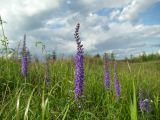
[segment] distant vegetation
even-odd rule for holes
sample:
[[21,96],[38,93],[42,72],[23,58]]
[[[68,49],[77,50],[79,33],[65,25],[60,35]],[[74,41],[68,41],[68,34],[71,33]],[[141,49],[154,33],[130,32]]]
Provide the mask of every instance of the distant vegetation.
[[127,61],[128,60],[130,62],[142,62],[155,61],[160,61],[160,54],[158,53],[152,53],[147,55],[144,51],[141,55],[135,57],[132,55],[131,54],[130,58],[127,58],[126,56],[125,60]]

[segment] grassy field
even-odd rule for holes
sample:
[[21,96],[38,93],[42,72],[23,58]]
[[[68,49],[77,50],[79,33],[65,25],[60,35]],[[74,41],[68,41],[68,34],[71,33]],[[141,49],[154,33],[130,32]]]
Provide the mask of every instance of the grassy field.
[[[142,63],[130,63],[130,71],[128,65],[128,64],[124,62],[118,63],[118,74],[120,83],[121,91],[121,95],[118,100],[115,94],[113,74],[113,63],[110,63],[109,66],[111,78],[111,86],[110,90],[106,90],[104,84],[104,75],[103,64],[102,60],[98,59],[85,59],[85,68],[84,95],[81,100],[75,102],[74,95],[74,84],[75,74],[74,70],[75,66],[73,60],[58,60],[54,62],[49,62],[49,73],[51,82],[51,86],[45,86],[44,81],[45,65],[41,63],[29,63],[29,74],[28,79],[24,79],[21,74],[21,63],[11,60],[2,60],[1,58],[0,63],[0,120],[13,120],[11,119],[19,120],[25,119],[26,120],[83,120],[129,120],[131,119],[136,120],[136,115],[138,118],[138,120],[160,120],[160,91],[160,63],[156,62]],[[141,112],[139,108],[139,88],[143,88],[146,94],[152,101],[152,111],[148,113],[146,112]]]

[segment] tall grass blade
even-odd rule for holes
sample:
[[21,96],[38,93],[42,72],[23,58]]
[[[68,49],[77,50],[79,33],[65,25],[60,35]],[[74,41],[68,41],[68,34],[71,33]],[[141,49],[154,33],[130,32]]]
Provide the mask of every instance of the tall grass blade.
[[20,102],[20,98],[21,92],[24,90],[22,89],[19,93],[17,98],[16,107],[16,120],[20,120],[19,110]]
[[29,98],[28,101],[27,105],[24,116],[24,120],[28,120],[28,113],[31,100],[34,92],[37,87],[37,86],[33,89],[32,93],[31,93]]
[[131,120],[138,120],[137,110],[137,106],[136,95],[136,91],[134,81],[133,82],[133,101],[131,102],[130,109]]

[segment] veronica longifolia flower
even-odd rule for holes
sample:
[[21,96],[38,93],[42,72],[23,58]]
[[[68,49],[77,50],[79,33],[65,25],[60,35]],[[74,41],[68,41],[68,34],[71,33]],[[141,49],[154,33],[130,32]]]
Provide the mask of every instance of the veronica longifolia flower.
[[148,99],[144,99],[144,92],[141,88],[139,91],[139,106],[141,111],[151,112],[152,108],[151,109],[151,104],[152,100]]
[[104,76],[105,82],[105,86],[108,90],[110,87],[110,75],[108,65],[109,58],[108,60],[108,56],[105,52],[104,57]]
[[144,102],[145,106],[144,104],[145,110],[147,112],[151,112],[152,110],[151,104],[152,100],[148,99],[145,99]]
[[84,76],[84,58],[82,45],[80,40],[79,33],[80,24],[78,23],[75,29],[75,33],[74,35],[76,40],[77,46],[77,52],[75,58],[75,65],[76,63],[75,69],[76,73],[75,82],[75,98],[78,99],[81,95],[82,97],[83,92]]
[[120,86],[118,78],[117,67],[115,62],[114,67],[114,82],[116,94],[117,97],[121,96],[120,95]]
[[22,56],[22,73],[23,77],[27,78],[28,74],[28,61],[26,49],[26,35],[24,35],[23,47]]

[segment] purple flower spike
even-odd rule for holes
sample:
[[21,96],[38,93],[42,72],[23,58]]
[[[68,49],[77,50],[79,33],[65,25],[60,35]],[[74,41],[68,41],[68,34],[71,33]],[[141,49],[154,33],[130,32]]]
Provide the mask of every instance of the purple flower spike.
[[82,45],[80,40],[79,33],[80,24],[78,23],[75,29],[76,29],[75,32],[74,36],[75,36],[76,41],[77,45],[77,52],[75,57],[75,61],[76,67],[75,65],[76,69],[75,67],[76,71],[75,69],[76,73],[75,84],[75,99],[81,98],[79,97],[82,96],[83,92],[83,88],[84,76],[84,62],[83,64],[84,60],[83,50],[82,46],[84,45]]
[[120,97],[120,86],[117,73],[117,67],[115,62],[114,67],[114,81],[116,94],[117,97]]
[[105,86],[108,90],[110,87],[110,75],[108,67],[108,57],[106,53],[104,55],[104,76],[105,82]]
[[27,69],[29,68],[27,66],[28,62],[27,57],[23,57],[22,60],[22,75],[25,77],[27,77],[28,73]]
[[28,62],[26,50],[26,35],[24,35],[23,47],[22,56],[22,73],[23,77],[27,78],[28,74]]

